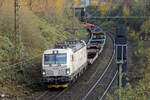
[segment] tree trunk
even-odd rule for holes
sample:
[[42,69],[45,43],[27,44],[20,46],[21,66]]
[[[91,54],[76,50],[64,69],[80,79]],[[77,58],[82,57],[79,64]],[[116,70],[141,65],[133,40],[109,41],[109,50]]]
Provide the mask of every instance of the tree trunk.
[[4,0],[0,1],[0,7],[2,7],[3,3],[3,1]]
[[29,4],[31,11],[32,9],[32,0],[29,0]]

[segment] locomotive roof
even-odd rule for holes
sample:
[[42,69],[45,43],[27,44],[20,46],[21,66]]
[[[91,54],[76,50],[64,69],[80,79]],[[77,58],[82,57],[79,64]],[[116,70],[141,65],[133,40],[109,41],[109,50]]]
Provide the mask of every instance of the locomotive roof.
[[86,45],[82,40],[76,40],[68,39],[70,40],[66,40],[62,42],[57,43],[54,47],[54,49],[65,49],[69,48],[73,50],[74,52],[80,49]]

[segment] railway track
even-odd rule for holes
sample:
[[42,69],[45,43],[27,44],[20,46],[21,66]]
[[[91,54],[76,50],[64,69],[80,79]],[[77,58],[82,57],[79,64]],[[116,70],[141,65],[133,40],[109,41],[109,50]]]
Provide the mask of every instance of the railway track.
[[[111,43],[113,40],[112,36],[109,35],[109,39],[106,41],[110,44],[105,45],[107,46],[103,52],[99,59],[97,59],[96,63],[93,65],[87,66],[89,67],[81,77],[69,87],[64,89],[58,89],[54,90],[54,91],[50,89],[50,90],[43,91],[43,92],[38,94],[34,99],[30,99],[33,100],[79,100],[84,99],[82,98],[86,95],[85,94],[87,95],[87,97],[91,94],[89,93],[87,92],[92,85],[94,80],[97,80],[96,76],[97,78],[101,72],[102,73],[102,70],[105,74],[109,68],[110,69],[111,62],[113,61],[114,53],[114,48],[113,43]],[[101,65],[105,64],[102,60],[102,59],[106,58],[104,59],[110,59],[108,66],[106,63],[105,67],[107,65],[106,69],[105,70],[100,67]],[[101,77],[101,79],[99,81],[103,78],[104,74],[102,74]],[[113,48],[113,49],[111,52],[110,49],[111,49]],[[87,93],[90,94],[88,95],[87,94]],[[107,58],[106,56],[107,54]],[[111,73],[110,71],[109,73]],[[94,100],[93,98],[92,100]],[[84,75],[85,74],[87,75]]]
[[49,89],[49,90],[44,91],[42,94],[35,98],[35,100],[44,100],[48,98],[50,100],[54,100],[67,90],[67,88],[63,89],[55,89],[54,91]]
[[[115,49],[114,47],[113,49],[113,54],[107,66],[103,72],[97,80],[86,93],[83,97],[82,100],[103,100],[104,97],[110,87],[115,79],[118,73],[118,71],[116,71],[117,69],[112,70],[112,66],[113,67],[115,66],[114,59],[115,53]],[[114,46],[115,48],[115,46],[114,42],[115,43],[113,38],[110,33],[109,35],[111,38],[113,42]],[[111,77],[113,78],[110,78]],[[106,84],[107,83],[109,84]]]
[[103,78],[99,78],[99,79],[90,89],[82,99],[83,100],[106,100],[108,99],[103,99],[106,94],[108,90],[111,86],[116,77],[116,75],[118,74],[117,70],[116,72],[112,72],[115,71],[114,69],[113,71],[107,70],[106,74],[108,75],[106,76],[107,75],[103,76]]

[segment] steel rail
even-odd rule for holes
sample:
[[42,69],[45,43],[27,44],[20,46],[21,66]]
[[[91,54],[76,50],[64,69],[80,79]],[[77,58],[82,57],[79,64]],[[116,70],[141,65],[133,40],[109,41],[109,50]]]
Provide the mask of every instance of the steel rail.
[[102,74],[96,82],[86,94],[82,99],[82,100],[86,100],[87,98],[98,84],[101,80],[107,71],[111,64],[114,58],[115,54],[115,43],[113,38],[108,32],[109,37],[112,39],[113,43],[113,47],[114,51],[113,49],[113,54],[107,66]]
[[35,99],[35,100],[39,100],[48,93],[48,90],[47,90],[43,92],[44,93]]
[[108,86],[103,94],[99,100],[102,100],[103,98],[106,94],[108,90],[111,86],[116,77],[118,73],[118,72],[117,70],[113,78]]
[[65,92],[67,91],[68,87],[62,91],[53,98],[53,100],[56,100],[59,96],[60,98],[60,94],[61,95]]
[[[59,96],[67,90],[67,88],[63,89],[65,90],[55,92],[54,97],[53,96],[52,100],[56,100]],[[49,91],[47,90],[45,91],[39,96],[34,100],[42,100],[43,97],[47,95],[48,95]]]

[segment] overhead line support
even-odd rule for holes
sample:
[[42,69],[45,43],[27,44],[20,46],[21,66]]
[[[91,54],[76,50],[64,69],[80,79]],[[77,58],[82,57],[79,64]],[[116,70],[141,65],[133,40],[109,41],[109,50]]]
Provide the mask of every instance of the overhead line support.
[[14,48],[13,52],[14,50],[13,55],[13,63],[16,63],[18,59],[18,55],[19,56],[19,60],[20,60],[22,55],[22,51],[20,50],[22,50],[21,39],[21,29],[22,31],[21,26],[21,17],[20,19],[21,15],[21,0],[14,0],[14,33],[13,38],[14,44]]

